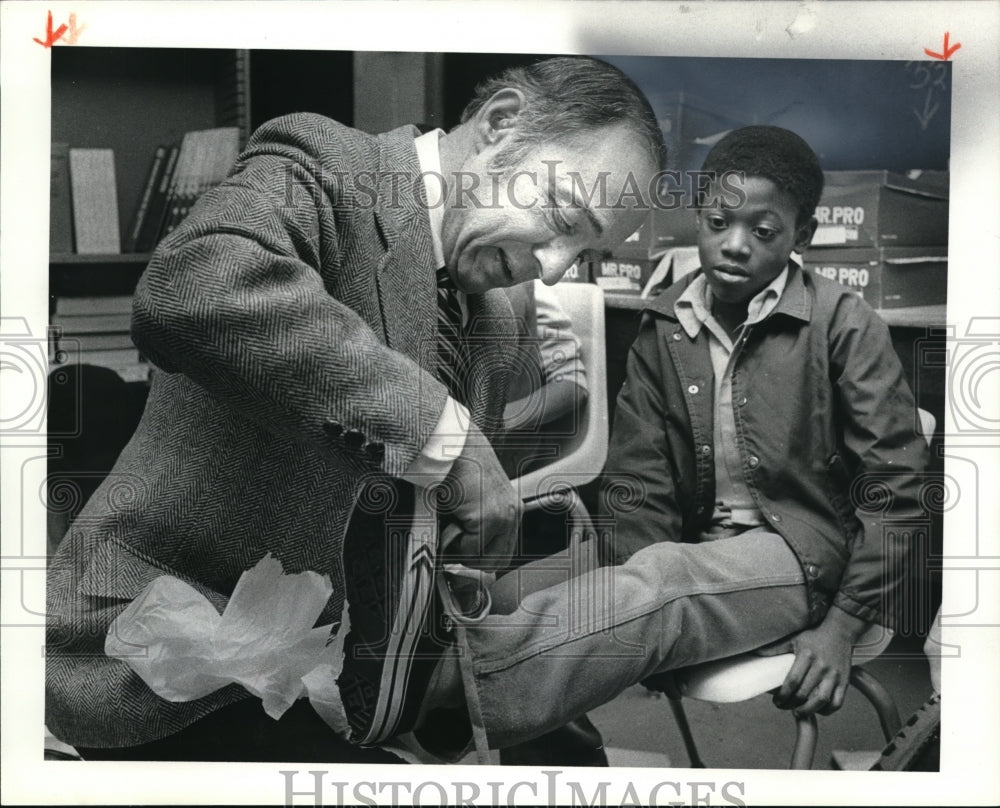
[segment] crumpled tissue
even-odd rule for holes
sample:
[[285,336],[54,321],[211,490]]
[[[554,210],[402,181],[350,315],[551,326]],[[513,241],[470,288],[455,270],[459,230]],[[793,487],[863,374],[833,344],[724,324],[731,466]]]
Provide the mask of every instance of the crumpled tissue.
[[333,591],[329,578],[310,571],[285,576],[281,562],[268,554],[253,568],[242,575],[222,615],[192,586],[168,574],[156,579],[111,623],[105,643],[106,655],[126,662],[154,692],[168,701],[181,702],[197,699],[235,682],[262,699],[264,711],[275,720],[309,690],[321,690],[329,700],[336,690],[334,679],[342,663],[342,641],[329,643],[331,626],[313,627]]

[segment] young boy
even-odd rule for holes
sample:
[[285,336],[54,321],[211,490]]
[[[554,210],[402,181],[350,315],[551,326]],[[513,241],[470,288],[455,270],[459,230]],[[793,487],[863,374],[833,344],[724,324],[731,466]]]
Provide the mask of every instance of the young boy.
[[927,519],[918,499],[928,449],[915,427],[917,412],[884,323],[860,297],[834,282],[804,272],[791,256],[807,247],[817,226],[813,215],[824,179],[816,155],[798,135],[776,127],[750,127],[731,132],[712,149],[703,168],[715,175],[711,194],[698,213],[700,269],[650,302],[629,357],[627,378],[616,407],[599,530],[606,565],[527,595],[511,615],[493,614],[467,631],[476,691],[490,743],[497,746],[537,734],[602,703],[650,674],[741,653],[785,639],[797,658],[774,701],[806,713],[835,711],[844,701],[853,642],[873,623],[893,627],[908,555],[903,526]]

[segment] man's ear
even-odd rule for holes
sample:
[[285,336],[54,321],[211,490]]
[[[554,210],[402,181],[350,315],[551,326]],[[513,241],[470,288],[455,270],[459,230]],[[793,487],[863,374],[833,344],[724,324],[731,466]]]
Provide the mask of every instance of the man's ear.
[[477,147],[482,148],[495,145],[513,133],[517,126],[518,117],[525,107],[525,98],[522,91],[512,88],[506,88],[498,91],[486,101],[476,114],[475,121],[475,130]]
[[807,222],[797,228],[794,251],[801,254],[810,244],[818,226],[818,222],[815,217],[811,217]]

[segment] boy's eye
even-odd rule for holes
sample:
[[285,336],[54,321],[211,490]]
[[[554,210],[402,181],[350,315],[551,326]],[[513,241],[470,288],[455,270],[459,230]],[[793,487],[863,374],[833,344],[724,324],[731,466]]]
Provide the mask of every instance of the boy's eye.
[[716,215],[707,215],[706,220],[710,228],[714,230],[723,230],[727,225],[726,219],[723,216],[715,214]]
[[769,241],[776,237],[779,232],[767,226],[759,226],[753,229],[754,234],[760,239],[764,241]]

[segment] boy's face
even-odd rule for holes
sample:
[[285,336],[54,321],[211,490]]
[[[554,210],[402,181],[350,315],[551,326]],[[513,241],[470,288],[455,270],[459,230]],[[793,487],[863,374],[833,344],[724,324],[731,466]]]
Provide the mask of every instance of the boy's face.
[[[734,191],[746,200],[736,208],[723,207],[721,203],[701,209],[698,216],[698,241],[700,262],[715,298],[729,304],[746,304],[784,270],[792,251],[802,251],[809,244],[816,227],[815,218],[796,226],[797,210],[792,198],[769,180],[758,177],[744,177],[729,175],[725,181],[725,198],[732,199]],[[715,198],[722,198],[715,187]]]

